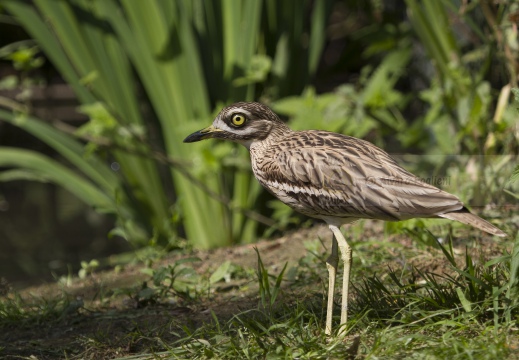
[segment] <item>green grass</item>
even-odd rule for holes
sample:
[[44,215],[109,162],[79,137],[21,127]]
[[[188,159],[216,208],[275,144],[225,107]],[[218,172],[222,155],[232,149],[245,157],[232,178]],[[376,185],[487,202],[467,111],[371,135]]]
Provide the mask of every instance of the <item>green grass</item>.
[[[519,237],[515,237],[515,257],[511,257],[514,238],[495,243],[491,238],[478,239],[470,237],[432,246],[425,243],[409,242],[409,238],[401,235],[385,237],[380,226],[366,241],[360,241],[364,229],[370,227],[361,222],[350,229],[354,251],[354,262],[349,316],[346,335],[327,337],[324,333],[327,273],[324,264],[327,254],[321,244],[329,246],[328,241],[314,237],[301,241],[267,243],[255,251],[246,247],[233,256],[222,249],[220,255],[199,253],[195,256],[180,253],[175,259],[152,260],[131,285],[112,288],[101,272],[89,274],[83,279],[75,278],[59,297],[8,293],[0,302],[0,356],[40,354],[41,359],[58,357],[91,359],[100,358],[145,359],[156,358],[235,359],[281,358],[324,359],[336,358],[389,359],[401,358],[422,359],[512,359],[518,355],[517,326],[519,311],[516,299],[510,295],[517,285],[513,273],[517,273],[517,249]],[[271,258],[295,250],[298,245],[307,249],[305,255],[286,261]],[[335,297],[334,332],[338,330],[340,296]],[[33,351],[13,353],[13,343],[24,344]],[[42,336],[45,332],[60,334],[60,344]],[[237,264],[246,250],[248,254],[244,264]],[[93,295],[87,295],[89,286],[93,289]],[[117,277],[130,270],[124,268]],[[498,252],[505,255],[489,256]]]
[[[504,260],[491,266],[478,266],[452,267],[459,276],[439,276],[414,269],[407,275],[415,277],[410,282],[404,283],[401,278],[403,274],[390,270],[385,281],[375,276],[357,281],[354,303],[348,325],[348,332],[345,338],[336,337],[328,338],[323,333],[323,298],[316,301],[316,297],[304,297],[289,304],[281,304],[274,312],[270,309],[249,311],[238,314],[223,324],[216,319],[214,323],[200,328],[174,343],[167,353],[174,357],[261,358],[340,358],[358,356],[369,358],[427,358],[488,359],[505,358],[513,353],[510,345],[514,337],[516,321],[506,321],[505,316],[507,309],[517,316],[517,307],[510,308],[503,294],[498,288],[506,282],[509,262]],[[282,273],[274,278],[277,285]],[[418,277],[423,280],[417,286]],[[473,261],[468,254],[467,261]],[[264,283],[264,274],[260,279]]]

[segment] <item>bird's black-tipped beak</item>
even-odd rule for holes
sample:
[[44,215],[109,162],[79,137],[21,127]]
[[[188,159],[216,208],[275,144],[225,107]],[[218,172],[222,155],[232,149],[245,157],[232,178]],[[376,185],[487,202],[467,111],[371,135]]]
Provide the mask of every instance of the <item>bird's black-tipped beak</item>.
[[186,143],[190,143],[195,142],[214,137],[215,133],[223,131],[220,129],[216,128],[212,125],[206,128],[195,132],[186,137],[183,142]]

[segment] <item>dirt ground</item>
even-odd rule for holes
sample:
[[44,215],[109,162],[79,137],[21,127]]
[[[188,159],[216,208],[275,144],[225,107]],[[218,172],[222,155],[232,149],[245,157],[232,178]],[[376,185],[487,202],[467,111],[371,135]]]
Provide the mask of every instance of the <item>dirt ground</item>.
[[[64,358],[66,353],[69,358],[97,358],[96,354],[88,354],[89,349],[106,348],[103,356],[107,358],[128,355],[144,349],[152,349],[157,344],[156,337],[168,343],[172,343],[179,338],[174,331],[167,331],[173,318],[176,324],[181,323],[193,330],[204,323],[213,322],[213,314],[221,321],[226,321],[235,314],[258,306],[258,285],[248,280],[251,286],[246,286],[240,281],[227,283],[212,294],[194,302],[180,300],[172,303],[143,304],[124,293],[119,296],[114,295],[115,289],[136,288],[151,277],[141,272],[143,264],[127,266],[121,272],[107,271],[96,273],[84,280],[76,279],[67,286],[51,283],[25,289],[19,293],[25,299],[38,299],[42,297],[49,300],[66,297],[70,302],[57,321],[25,321],[4,324],[0,323],[0,358],[11,359],[34,356],[38,359]],[[237,266],[256,269],[257,263],[256,246],[269,273],[278,274],[287,261],[289,267],[298,263],[308,252],[304,245],[305,241],[321,239],[323,245],[330,248],[331,234],[327,226],[320,225],[288,234],[275,240],[261,241],[255,244],[207,251],[197,251],[192,254],[172,255],[155,263],[154,267],[172,264],[181,258],[195,256],[202,260],[193,265],[199,274],[209,274],[227,259]],[[379,272],[389,267],[400,268],[403,262],[415,266],[422,271],[440,273],[447,271],[449,267],[446,258],[436,249],[415,250],[411,258],[402,259],[402,254],[395,246],[381,249],[375,246],[360,251],[384,251],[390,260],[380,265]],[[415,243],[407,236],[401,235],[387,237],[384,233],[382,223],[365,221],[364,227],[366,235],[376,235],[389,241],[401,244],[404,249],[412,249]],[[475,259],[482,258],[488,259],[511,251],[490,238],[482,235],[481,245],[473,255]],[[308,289],[301,289],[300,294],[322,292],[322,284],[308,284]],[[455,252],[462,262],[464,257],[466,244],[460,242],[456,244]],[[321,258],[326,259],[326,249],[321,246]],[[326,269],[323,263],[322,281],[326,280]]]

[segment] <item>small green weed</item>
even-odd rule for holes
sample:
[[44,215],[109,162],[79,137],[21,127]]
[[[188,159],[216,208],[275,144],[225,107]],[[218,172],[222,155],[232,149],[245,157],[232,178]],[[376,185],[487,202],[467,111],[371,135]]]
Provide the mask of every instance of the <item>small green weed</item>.
[[159,299],[163,300],[170,298],[179,297],[185,299],[195,299],[200,293],[202,284],[201,279],[192,266],[186,265],[202,261],[198,258],[194,257],[182,259],[175,262],[174,265],[162,266],[155,270],[148,268],[142,271],[151,276],[151,280],[153,284],[153,288],[149,287],[145,281],[137,295],[137,300],[146,302],[153,302]]
[[[287,263],[286,262],[281,272],[275,277],[269,274],[264,265],[258,250],[255,248],[257,255],[257,259],[258,263],[257,268],[257,273],[256,273],[259,286],[259,292],[261,304],[263,308],[267,309],[269,313],[271,313],[275,302],[281,289],[281,283],[283,279],[283,276],[287,267]],[[270,280],[272,276],[275,280],[275,282],[271,287]]]
[[78,275],[80,279],[85,279],[88,275],[92,275],[97,268],[98,268],[100,264],[98,260],[94,259],[89,262],[83,261],[81,261],[81,268],[78,273]]

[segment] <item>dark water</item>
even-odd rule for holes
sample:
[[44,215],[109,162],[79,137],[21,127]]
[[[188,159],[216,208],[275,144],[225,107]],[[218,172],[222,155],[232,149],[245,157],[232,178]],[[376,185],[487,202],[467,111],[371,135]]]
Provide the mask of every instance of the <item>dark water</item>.
[[5,278],[13,287],[17,288],[54,280],[60,276],[70,274],[77,274],[81,260],[101,259],[130,249],[129,243],[120,238],[109,238],[108,234],[114,225],[114,218],[97,213],[68,192],[51,184],[26,181],[0,183],[0,278]]

